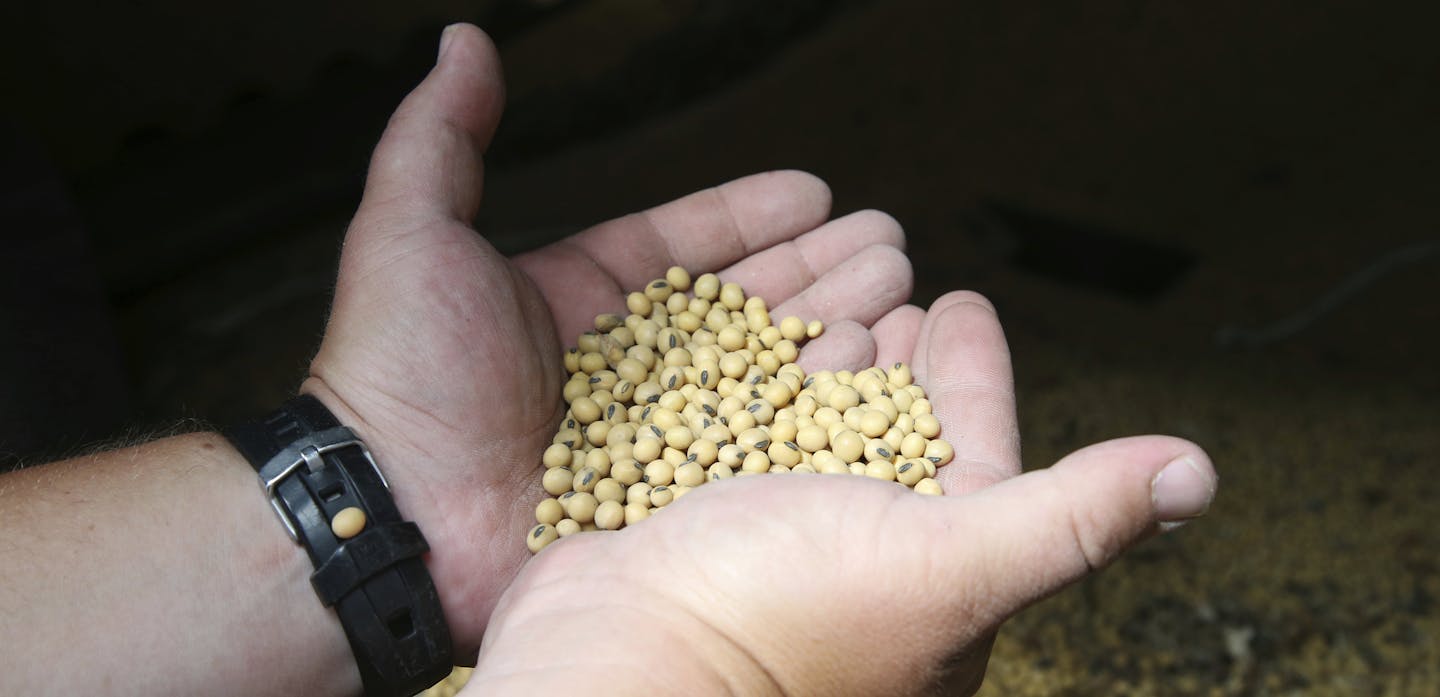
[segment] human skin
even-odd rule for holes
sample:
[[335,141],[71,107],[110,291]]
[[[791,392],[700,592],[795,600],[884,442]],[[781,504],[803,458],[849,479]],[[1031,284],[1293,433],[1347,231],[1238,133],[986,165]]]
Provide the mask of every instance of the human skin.
[[[993,307],[973,292],[947,294],[926,310],[904,304],[912,285],[899,224],[884,214],[866,210],[830,221],[830,190],[810,174],[775,172],[748,177],[601,225],[516,259],[504,259],[471,226],[483,193],[481,156],[499,119],[503,90],[494,46],[473,26],[447,29],[436,67],[397,110],[374,154],[363,200],[345,237],[331,318],[301,391],[315,395],[366,442],[389,480],[400,512],[418,523],[433,547],[427,558],[462,662],[472,661],[485,641],[473,688],[533,694],[582,681],[578,659],[614,676],[617,695],[642,677],[693,695],[690,686],[801,693],[884,685],[976,684],[994,627],[1015,610],[1108,561],[1163,521],[1199,515],[1214,493],[1215,473],[1198,447],[1176,439],[1148,437],[1106,443],[1021,478],[1008,352]],[[250,466],[217,434],[200,432],[0,476],[0,636],[0,694],[79,691],[91,694],[355,694],[360,682],[338,621],[309,588],[310,563],[266,505]],[[540,496],[540,455],[563,411],[559,337],[578,335],[597,313],[621,308],[623,295],[674,264],[734,280],[769,301],[776,314],[824,319],[829,329],[804,350],[802,365],[836,367],[909,360],[926,388],[957,457],[940,475],[951,496],[929,501],[862,479],[764,477],[698,490],[648,522],[614,534],[567,537],[532,561],[522,539]],[[864,659],[797,648],[869,636],[895,639]],[[648,649],[666,666],[639,678],[624,673]],[[623,603],[635,588],[654,590],[650,605]],[[866,590],[903,587],[907,604]],[[537,650],[557,643],[595,649],[571,653]],[[1155,479],[1166,461],[1185,465]]]

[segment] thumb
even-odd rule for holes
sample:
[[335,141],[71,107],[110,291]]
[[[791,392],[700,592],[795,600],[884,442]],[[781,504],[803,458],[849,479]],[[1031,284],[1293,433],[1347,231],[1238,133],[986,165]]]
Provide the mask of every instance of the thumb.
[[457,220],[469,225],[479,210],[483,170],[481,158],[499,122],[504,99],[504,87],[496,48],[484,32],[470,24],[453,24],[443,31],[436,65],[394,112],[372,157],[361,210],[381,205],[392,215],[399,206],[401,214]]
[[1158,531],[1206,513],[1219,481],[1207,454],[1192,442],[1165,436],[1141,436],[1103,442],[1072,453],[1048,469],[1031,472],[965,496],[946,498],[934,513],[949,519],[943,527],[979,532],[973,539],[956,541],[960,546],[944,574],[974,593],[966,600],[973,619],[982,625],[995,626],[1023,608],[1108,565],[1132,545]]

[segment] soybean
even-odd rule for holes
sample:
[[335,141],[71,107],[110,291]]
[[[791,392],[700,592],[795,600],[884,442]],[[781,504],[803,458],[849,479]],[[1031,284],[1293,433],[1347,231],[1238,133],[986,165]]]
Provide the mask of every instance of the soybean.
[[340,539],[347,539],[355,537],[364,529],[367,521],[364,511],[357,507],[351,506],[343,509],[334,516],[331,521],[332,532]]

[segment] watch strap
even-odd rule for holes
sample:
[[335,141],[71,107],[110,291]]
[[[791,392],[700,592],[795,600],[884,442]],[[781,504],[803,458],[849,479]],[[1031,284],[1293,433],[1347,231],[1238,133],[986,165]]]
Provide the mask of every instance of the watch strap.
[[[236,425],[225,434],[258,472],[262,487],[292,538],[304,547],[316,569],[310,580],[322,603],[335,609],[353,651],[367,695],[413,695],[443,679],[453,666],[451,641],[439,597],[421,556],[430,549],[417,525],[403,519],[390,494],[388,485],[364,444],[313,396],[303,395],[289,401],[268,417]],[[330,529],[333,516],[352,506],[365,513],[365,526],[356,536],[342,540]]]

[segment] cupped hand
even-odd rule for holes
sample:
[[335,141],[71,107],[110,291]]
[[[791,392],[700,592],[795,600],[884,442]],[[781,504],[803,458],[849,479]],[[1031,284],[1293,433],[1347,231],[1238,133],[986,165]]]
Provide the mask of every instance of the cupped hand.
[[880,361],[911,360],[917,380],[925,386],[957,458],[937,473],[948,495],[924,497],[893,483],[846,475],[779,474],[708,482],[640,523],[615,532],[580,533],[551,543],[517,578],[493,615],[470,687],[471,694],[557,694],[583,681],[590,694],[900,695],[973,693],[981,684],[994,632],[1008,616],[1109,563],[1136,541],[1204,513],[1215,492],[1217,478],[1205,453],[1187,441],[1158,435],[1108,441],[1073,453],[1052,467],[1017,476],[1020,466],[1008,353],[992,306],[972,293],[944,296],[925,313],[910,306],[895,309],[873,326],[870,335]]
[[346,235],[332,311],[324,338],[302,390],[316,395],[365,440],[388,478],[401,513],[418,522],[433,547],[427,561],[438,587],[461,660],[473,659],[491,609],[528,555],[523,539],[540,498],[540,456],[563,414],[561,344],[591,327],[596,314],[623,310],[623,295],[678,264],[696,273],[713,270],[803,317],[831,322],[831,337],[816,343],[815,351],[866,363],[874,355],[867,328],[909,297],[912,272],[901,250],[903,235],[892,218],[866,211],[829,222],[830,191],[818,179],[798,172],[777,172],[744,178],[638,214],[613,220],[516,259],[505,259],[470,226],[481,198],[482,155],[500,117],[503,90],[495,48],[477,28],[459,24],[446,31],[436,67],[398,108],[374,154],[362,203]]

